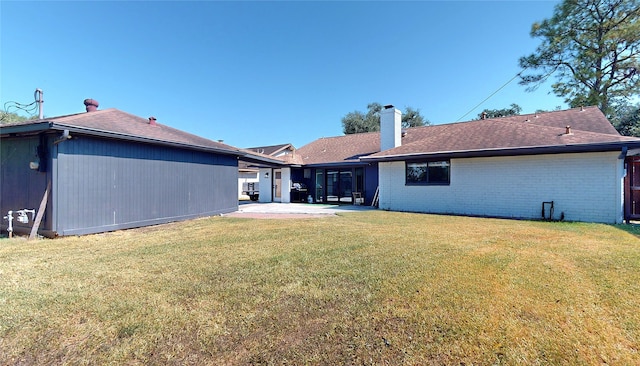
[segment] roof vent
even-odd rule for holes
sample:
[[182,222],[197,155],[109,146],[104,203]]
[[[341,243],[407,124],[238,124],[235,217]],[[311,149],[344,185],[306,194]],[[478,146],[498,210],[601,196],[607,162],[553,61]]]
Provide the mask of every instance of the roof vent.
[[99,105],[98,101],[97,101],[93,99],[85,99],[84,102],[84,104],[86,108],[86,112],[92,112],[96,111]]
[[150,125],[155,126],[156,126],[156,121],[157,119],[153,116],[152,116],[148,118],[149,122]]
[[484,112],[483,110],[481,117],[482,121],[483,120],[487,119],[487,112]]
[[572,127],[568,125],[564,128],[566,128],[566,130],[565,134],[568,135],[572,135],[571,128]]

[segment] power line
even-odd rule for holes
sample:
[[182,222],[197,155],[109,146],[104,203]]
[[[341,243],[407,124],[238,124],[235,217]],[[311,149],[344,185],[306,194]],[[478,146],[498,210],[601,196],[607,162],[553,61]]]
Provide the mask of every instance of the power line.
[[[15,111],[20,110],[26,112],[29,116],[33,116],[38,107],[37,101],[27,104],[20,103],[13,101],[9,101],[4,104],[4,112],[7,114],[11,113],[15,113]],[[8,116],[3,115],[1,120],[3,120]]]
[[484,103],[489,99],[496,94],[505,87],[522,74],[526,69],[527,68],[524,68],[508,81],[494,92],[475,106],[463,115],[457,120],[457,122],[461,121],[466,116],[477,108]]

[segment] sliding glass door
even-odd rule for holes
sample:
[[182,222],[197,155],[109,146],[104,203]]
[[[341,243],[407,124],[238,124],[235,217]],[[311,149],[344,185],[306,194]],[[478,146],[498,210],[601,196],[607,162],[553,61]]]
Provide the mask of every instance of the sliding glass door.
[[364,197],[364,168],[345,169],[336,168],[332,169],[315,169],[315,202],[340,203],[353,203],[354,193],[358,192],[360,197]]
[[326,201],[333,203],[352,203],[352,169],[346,169],[344,170],[338,169],[326,171]]

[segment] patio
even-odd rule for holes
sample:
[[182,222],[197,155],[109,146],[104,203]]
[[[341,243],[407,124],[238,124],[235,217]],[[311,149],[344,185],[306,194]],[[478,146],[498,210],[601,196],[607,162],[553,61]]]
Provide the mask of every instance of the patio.
[[238,211],[221,216],[254,218],[298,218],[321,217],[334,216],[339,213],[344,212],[364,211],[369,210],[375,210],[375,207],[358,205],[339,205],[317,204],[295,203],[268,203],[240,202]]

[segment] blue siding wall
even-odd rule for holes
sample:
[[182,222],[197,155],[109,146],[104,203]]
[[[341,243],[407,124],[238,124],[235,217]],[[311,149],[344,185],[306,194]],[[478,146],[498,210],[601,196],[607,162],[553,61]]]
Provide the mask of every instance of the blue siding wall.
[[377,189],[379,184],[378,175],[378,163],[373,163],[365,167],[365,201],[367,205],[371,205],[375,194],[376,189]]
[[[37,151],[42,139],[38,136],[19,138],[3,138],[0,143],[0,218],[7,215],[8,210],[16,211],[23,209],[33,209],[38,210],[50,176],[50,170],[43,172],[30,169],[29,162],[36,162],[41,163],[43,167],[47,167],[46,161],[41,162]],[[41,230],[49,230],[51,226],[51,202],[49,201],[40,225]],[[14,219],[13,223],[15,232],[29,232],[33,222],[29,214],[29,224],[21,224]],[[3,235],[7,234],[6,229],[8,225],[8,220],[2,220],[0,226],[3,231]],[[45,146],[48,145],[46,136],[43,141]]]
[[54,228],[60,236],[91,233],[143,226],[237,211],[237,158],[232,156],[162,147],[152,145],[78,136],[74,138],[56,145],[57,153],[54,160],[56,188],[54,195],[55,211]]

